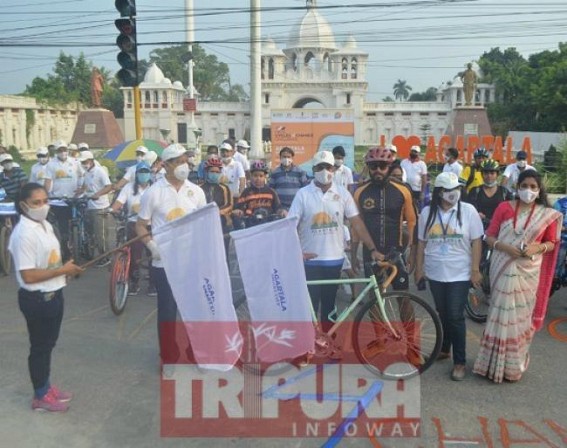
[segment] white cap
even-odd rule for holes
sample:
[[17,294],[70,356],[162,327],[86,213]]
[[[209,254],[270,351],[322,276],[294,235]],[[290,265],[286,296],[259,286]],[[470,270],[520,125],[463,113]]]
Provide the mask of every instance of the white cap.
[[144,154],[144,155],[148,153],[148,148],[147,148],[144,146],[138,146],[135,151],[136,152],[140,152]]
[[395,145],[391,144],[389,145],[387,145],[386,148],[387,149],[394,153],[397,153],[397,147]]
[[179,157],[185,154],[186,152],[186,148],[181,145],[177,143],[174,143],[165,148],[162,153],[161,157],[163,161],[165,161]]
[[232,145],[231,144],[227,142],[223,142],[219,147],[219,151],[225,150],[229,150],[232,151],[233,149]]
[[421,153],[421,147],[417,145],[413,145],[410,149],[410,151],[415,151],[419,153]]
[[158,157],[158,155],[156,152],[152,151],[148,151],[148,152],[144,157],[144,161],[148,163],[150,166],[150,167],[154,164]]
[[70,151],[74,151],[78,150],[78,146],[76,144],[72,143],[70,144],[69,144],[68,148]]
[[78,149],[81,150],[89,150],[90,148],[88,144],[84,142],[78,144]]
[[80,162],[84,162],[85,161],[94,159],[94,155],[90,151],[86,150],[88,151],[82,151],[78,158]]
[[59,140],[55,142],[54,141],[53,145],[55,148],[55,150],[57,150],[61,148],[63,148],[67,149],[68,147],[67,143],[66,142],[62,140]]
[[333,155],[330,151],[319,151],[321,152],[317,152],[313,158],[313,166],[317,166],[317,165],[325,163],[333,166],[335,162],[335,159]]
[[236,143],[236,147],[240,147],[248,149],[250,148],[250,146],[247,142],[246,140],[240,140]]
[[434,185],[436,187],[440,187],[449,190],[453,189],[459,186],[459,180],[458,176],[454,173],[450,172],[442,172],[436,177]]
[[41,147],[37,149],[36,154],[38,156],[48,156],[49,154],[48,148],[46,147]]
[[6,161],[13,161],[13,157],[8,153],[5,153],[0,155],[0,164],[5,162]]

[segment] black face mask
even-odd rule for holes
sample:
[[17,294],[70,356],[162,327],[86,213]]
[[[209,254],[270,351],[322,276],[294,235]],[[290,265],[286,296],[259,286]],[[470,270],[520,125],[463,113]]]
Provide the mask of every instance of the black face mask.
[[410,153],[410,159],[414,160],[418,158],[418,154],[416,154]]

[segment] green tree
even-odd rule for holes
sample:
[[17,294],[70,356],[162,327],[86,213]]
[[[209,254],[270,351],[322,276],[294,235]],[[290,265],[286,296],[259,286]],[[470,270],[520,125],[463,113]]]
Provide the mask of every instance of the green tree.
[[396,100],[400,101],[404,100],[405,102],[408,98],[412,89],[407,83],[405,80],[399,79],[398,80],[394,85],[393,88],[393,93]]
[[387,96],[381,100],[384,102],[393,102],[395,101],[394,98],[390,97],[391,96]]
[[412,93],[409,97],[409,101],[434,101],[436,100],[437,88],[433,87],[429,87],[426,91],[422,92],[416,92]]

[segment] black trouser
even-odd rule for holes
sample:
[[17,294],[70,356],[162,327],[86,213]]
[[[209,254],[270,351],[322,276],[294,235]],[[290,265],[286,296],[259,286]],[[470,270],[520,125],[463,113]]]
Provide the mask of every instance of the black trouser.
[[42,398],[50,387],[49,383],[51,360],[51,354],[59,335],[63,314],[64,302],[62,290],[55,292],[52,300],[47,300],[45,294],[40,292],[33,292],[20,288],[18,292],[18,300],[20,309],[26,320],[30,343],[30,351],[28,359],[29,372],[35,393],[37,398]]
[[71,257],[69,249],[69,244],[70,222],[72,218],[72,208],[68,206],[54,206],[50,208],[55,218],[57,227],[59,234],[63,261],[68,261]]
[[[333,284],[331,285],[310,285],[308,288],[315,314],[317,315],[320,307],[321,311],[320,316],[321,328],[325,333],[332,327],[333,323],[328,317],[332,314],[335,308],[335,302],[338,285]],[[323,266],[305,265],[306,280],[327,280],[331,279],[336,280],[340,278],[342,264],[335,266]]]

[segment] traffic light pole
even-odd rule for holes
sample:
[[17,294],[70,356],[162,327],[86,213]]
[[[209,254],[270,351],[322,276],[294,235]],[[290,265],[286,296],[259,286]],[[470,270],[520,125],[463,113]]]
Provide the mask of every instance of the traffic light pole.
[[140,97],[141,97],[139,85],[133,86],[134,104],[135,129],[136,136],[136,140],[142,139],[142,133],[141,110],[141,104]]

